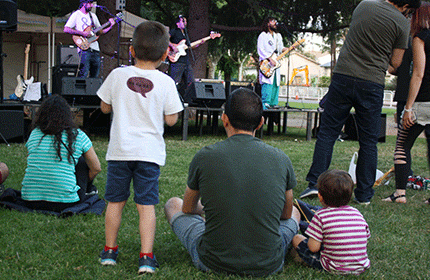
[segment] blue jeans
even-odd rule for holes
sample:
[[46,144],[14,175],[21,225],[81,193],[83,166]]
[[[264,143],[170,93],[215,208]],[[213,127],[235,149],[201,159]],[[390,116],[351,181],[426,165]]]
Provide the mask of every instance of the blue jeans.
[[321,117],[321,122],[314,151],[313,162],[306,179],[309,183],[308,188],[315,188],[319,175],[328,169],[332,160],[333,147],[349,114],[352,107],[356,108],[355,109],[358,132],[359,150],[356,170],[357,182],[357,188],[354,189],[356,199],[362,202],[368,202],[374,195],[373,185],[375,180],[377,165],[377,143],[380,130],[381,112],[383,101],[383,85],[350,76],[338,74],[334,74],[326,98],[324,105],[324,111]]
[[184,75],[185,77],[185,83],[187,87],[194,81],[192,69],[190,63],[171,63],[170,68],[170,75],[177,85],[178,83],[179,85]]
[[158,181],[160,174],[160,168],[156,163],[141,161],[112,161],[108,161],[106,186],[105,199],[110,202],[119,202],[126,201],[130,195],[130,188],[131,180],[133,180],[134,198],[134,203],[141,205],[155,205],[159,203],[159,186]]
[[100,53],[97,51],[95,51],[90,48],[91,49],[89,49],[85,51],[81,51],[80,55],[81,57],[81,62],[79,74],[79,77],[84,78],[97,78],[99,74],[100,70]]

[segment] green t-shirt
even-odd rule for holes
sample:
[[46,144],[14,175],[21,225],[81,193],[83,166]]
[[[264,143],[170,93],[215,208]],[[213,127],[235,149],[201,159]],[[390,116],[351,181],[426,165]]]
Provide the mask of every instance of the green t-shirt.
[[284,207],[286,190],[294,188],[297,183],[290,159],[280,150],[266,144],[259,139],[245,134],[231,136],[226,140],[204,148],[197,153],[190,164],[188,185],[191,189],[200,191],[201,199],[205,211],[206,229],[198,246],[198,251],[201,261],[208,267],[214,271],[257,276],[263,276],[271,273],[281,266],[284,255],[281,238],[279,231],[281,213]]
[[383,0],[368,0],[360,2],[353,13],[349,30],[345,41],[340,53],[334,72],[366,80],[384,85],[386,73],[393,49],[407,49],[408,45],[409,29],[410,28],[408,20],[391,4]]

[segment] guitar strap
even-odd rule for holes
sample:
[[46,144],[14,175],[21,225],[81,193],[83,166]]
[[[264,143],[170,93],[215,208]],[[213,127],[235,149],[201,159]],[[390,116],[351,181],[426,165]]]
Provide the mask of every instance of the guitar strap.
[[92,16],[90,11],[89,13],[90,18],[91,22],[91,24],[92,30],[95,26],[94,21]]

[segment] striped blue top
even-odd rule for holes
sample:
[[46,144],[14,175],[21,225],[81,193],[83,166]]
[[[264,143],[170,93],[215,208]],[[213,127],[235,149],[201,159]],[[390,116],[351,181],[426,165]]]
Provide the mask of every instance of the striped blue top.
[[[31,133],[26,145],[28,151],[27,166],[22,184],[22,198],[26,200],[41,200],[53,202],[72,203],[80,200],[77,192],[80,188],[76,185],[75,166],[73,159],[70,164],[67,157],[68,153],[65,146],[61,144],[61,152],[62,160],[59,159],[54,148],[54,136],[50,135],[43,136],[44,134],[36,127]],[[74,144],[75,150],[73,155],[76,163],[83,153],[87,152],[91,148],[92,144],[87,135],[78,128],[78,134]],[[65,145],[68,145],[67,134],[63,131],[62,139]]]

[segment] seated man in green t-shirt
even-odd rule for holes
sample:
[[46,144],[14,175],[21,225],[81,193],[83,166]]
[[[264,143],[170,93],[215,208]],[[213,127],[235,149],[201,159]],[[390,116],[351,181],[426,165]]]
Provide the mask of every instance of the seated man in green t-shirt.
[[297,209],[293,207],[293,189],[297,183],[290,159],[280,150],[270,146],[254,136],[256,131],[264,124],[262,101],[252,90],[240,88],[229,94],[222,119],[228,138],[225,140],[201,149],[194,157],[190,165],[184,200],[176,197],[169,199],[165,206],[165,214],[173,230],[189,253],[195,266],[204,271],[222,272],[259,277],[276,273],[282,269],[286,252],[294,235],[298,230],[300,215]]

